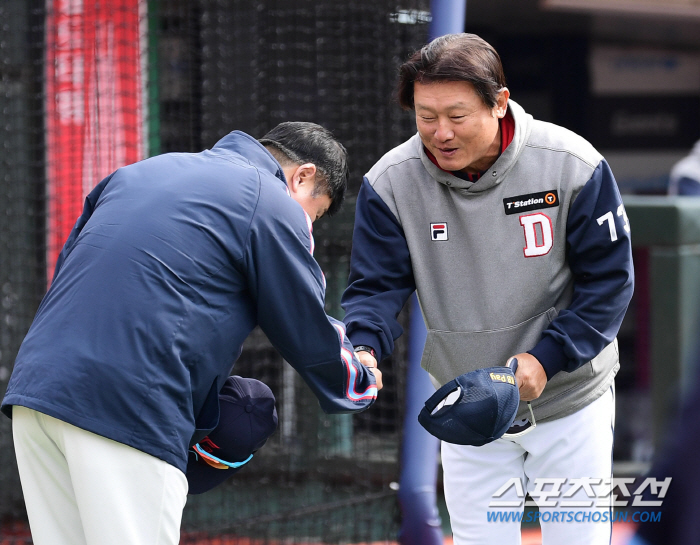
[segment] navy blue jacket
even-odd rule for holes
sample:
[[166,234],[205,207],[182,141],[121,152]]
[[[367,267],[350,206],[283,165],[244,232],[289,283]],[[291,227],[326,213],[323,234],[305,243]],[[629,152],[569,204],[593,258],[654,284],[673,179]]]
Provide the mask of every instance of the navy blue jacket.
[[23,405],[155,456],[185,471],[188,446],[205,435],[218,423],[218,394],[250,331],[259,324],[274,346],[301,375],[319,399],[323,410],[332,414],[366,409],[376,398],[375,379],[354,356],[342,324],[324,314],[324,277],[314,257],[310,218],[289,195],[281,167],[263,146],[246,134],[236,131],[223,138],[213,149],[196,154],[174,153],[159,156],[119,169],[101,182],[87,197],[83,211],[59,256],[53,282],[20,349],[1,409],[9,416],[13,405]]

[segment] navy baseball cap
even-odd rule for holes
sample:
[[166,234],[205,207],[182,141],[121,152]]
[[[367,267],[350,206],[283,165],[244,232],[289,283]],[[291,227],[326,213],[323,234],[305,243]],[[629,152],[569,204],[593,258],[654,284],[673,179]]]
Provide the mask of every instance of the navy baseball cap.
[[507,366],[494,367],[476,370],[462,375],[442,386],[426,402],[418,417],[419,422],[429,433],[446,442],[463,445],[481,446],[499,438],[511,427],[518,410],[520,398],[517,383],[514,374],[517,367],[517,361],[514,357]]
[[226,381],[219,395],[219,406],[220,414],[218,426],[206,437],[193,446],[189,452],[186,475],[189,487],[189,494],[201,494],[219,485],[234,474],[253,457],[254,453],[263,446],[270,435],[275,431],[278,421],[273,393],[267,385],[255,379],[230,376]]

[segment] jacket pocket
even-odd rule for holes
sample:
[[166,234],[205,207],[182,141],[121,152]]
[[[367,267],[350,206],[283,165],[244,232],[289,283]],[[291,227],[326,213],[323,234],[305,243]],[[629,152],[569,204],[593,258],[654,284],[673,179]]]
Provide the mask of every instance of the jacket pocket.
[[540,340],[541,333],[557,315],[556,309],[552,307],[546,311],[515,325],[497,329],[469,332],[460,332],[436,330],[428,330],[421,366],[441,385],[462,374],[481,368],[505,365],[507,358],[515,354],[529,350]]

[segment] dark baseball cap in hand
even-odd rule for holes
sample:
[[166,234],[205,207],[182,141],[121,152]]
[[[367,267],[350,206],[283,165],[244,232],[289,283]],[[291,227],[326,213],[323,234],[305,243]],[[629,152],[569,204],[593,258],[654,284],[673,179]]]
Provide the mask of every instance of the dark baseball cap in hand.
[[518,410],[520,400],[518,387],[514,375],[518,363],[514,357],[508,366],[485,368],[466,373],[447,383],[437,390],[426,402],[418,417],[420,423],[430,433],[441,440],[455,444],[481,446],[500,438],[509,428],[513,422]]
[[189,494],[201,494],[217,486],[237,472],[251,459],[253,454],[264,445],[267,439],[275,430],[278,422],[274,395],[268,386],[258,380],[231,375],[226,381],[219,395],[219,406],[220,414],[218,426],[206,437],[194,446],[189,452],[186,476],[189,484]]

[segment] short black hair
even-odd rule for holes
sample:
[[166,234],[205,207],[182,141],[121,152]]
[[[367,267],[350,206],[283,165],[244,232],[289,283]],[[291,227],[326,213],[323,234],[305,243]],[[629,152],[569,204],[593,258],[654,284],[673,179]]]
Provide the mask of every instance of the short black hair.
[[349,169],[347,159],[347,150],[333,135],[329,130],[319,125],[308,122],[282,122],[258,140],[263,146],[270,147],[282,154],[291,162],[300,165],[306,163],[312,163],[317,167],[316,183],[314,194],[326,194],[331,200],[331,204],[326,213],[331,216],[340,209],[344,200],[349,178]]
[[464,81],[472,84],[477,94],[486,106],[492,108],[496,105],[498,94],[506,85],[506,79],[500,57],[494,48],[487,42],[475,34],[462,33],[445,35],[435,39],[417,51],[400,67],[397,92],[399,103],[404,110],[414,110],[414,83],[428,84],[449,81]]

